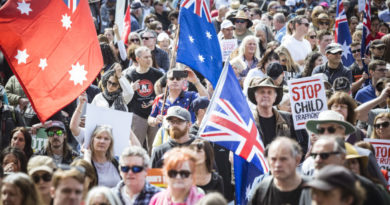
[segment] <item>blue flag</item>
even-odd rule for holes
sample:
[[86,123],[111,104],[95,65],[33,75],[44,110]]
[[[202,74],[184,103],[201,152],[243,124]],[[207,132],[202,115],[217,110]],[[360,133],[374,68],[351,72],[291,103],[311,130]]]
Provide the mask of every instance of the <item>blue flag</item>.
[[209,10],[207,0],[183,0],[181,6],[179,17],[179,23],[180,27],[179,38],[176,61],[182,63],[199,72],[210,81],[215,89],[216,86],[222,70],[222,56],[218,39],[215,29],[211,21],[211,16]]
[[230,150],[235,154],[234,161],[234,166],[236,194],[236,200],[237,204],[247,204],[248,200],[248,195],[255,177],[268,172],[269,169],[264,154],[264,147],[248,104],[232,68],[230,65],[226,65],[222,73],[219,81],[212,98],[208,109],[200,127],[199,136],[225,147]]
[[343,51],[342,57],[342,61],[344,66],[348,67],[353,64],[354,60],[353,56],[350,49],[350,45],[352,42],[352,40],[346,15],[343,5],[342,0],[337,0],[336,20],[335,27],[335,42],[339,43],[342,47]]

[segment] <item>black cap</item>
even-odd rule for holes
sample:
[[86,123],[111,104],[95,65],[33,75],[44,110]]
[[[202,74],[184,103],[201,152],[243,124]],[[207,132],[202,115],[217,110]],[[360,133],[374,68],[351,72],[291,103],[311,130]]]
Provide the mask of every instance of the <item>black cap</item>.
[[204,96],[202,96],[197,98],[192,102],[192,104],[191,105],[193,110],[195,113],[200,109],[204,109],[208,107],[209,103],[210,102],[208,98]]
[[131,9],[136,9],[144,7],[143,6],[141,2],[138,2],[134,1],[131,5]]
[[272,63],[268,65],[266,69],[267,71],[267,75],[270,77],[274,80],[276,80],[283,72],[283,66],[280,64],[276,62],[274,63]]

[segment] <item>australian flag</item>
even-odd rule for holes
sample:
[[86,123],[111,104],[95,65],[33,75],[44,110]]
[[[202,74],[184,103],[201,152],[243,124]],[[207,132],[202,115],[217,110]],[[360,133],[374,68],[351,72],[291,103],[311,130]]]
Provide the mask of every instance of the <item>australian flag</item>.
[[182,63],[199,72],[210,81],[214,88],[215,88],[222,70],[222,56],[219,43],[215,29],[211,21],[211,17],[207,0],[182,0],[179,16],[179,21],[180,29],[177,53],[177,62]]
[[339,43],[342,47],[343,48],[342,61],[344,66],[348,67],[353,64],[354,60],[353,56],[350,49],[350,45],[352,42],[352,40],[350,32],[346,15],[343,5],[342,0],[337,0],[336,20],[335,27],[335,42]]
[[[370,42],[366,40],[368,39],[366,38],[370,35],[371,23],[371,15],[370,0],[365,0],[365,10],[363,13],[363,27],[361,49],[361,56],[363,57],[368,53],[369,47]],[[364,64],[364,61],[363,62]]]
[[252,190],[254,178],[268,172],[269,169],[264,154],[264,147],[248,104],[232,68],[230,65],[226,65],[222,73],[208,109],[200,127],[199,136],[225,147],[234,153],[234,164],[236,200],[236,204],[247,204],[251,188]]

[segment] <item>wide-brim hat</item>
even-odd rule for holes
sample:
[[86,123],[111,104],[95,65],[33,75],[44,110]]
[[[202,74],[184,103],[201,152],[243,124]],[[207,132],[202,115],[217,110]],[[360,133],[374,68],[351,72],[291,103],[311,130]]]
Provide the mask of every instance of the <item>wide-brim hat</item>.
[[368,163],[368,156],[360,155],[356,149],[355,150],[354,146],[346,142],[345,144],[346,150],[346,159],[357,159],[361,161],[361,166],[363,166],[364,170],[367,167]]
[[321,124],[330,123],[334,123],[342,125],[345,129],[345,135],[348,135],[355,132],[357,130],[356,129],[353,125],[346,121],[344,121],[344,117],[339,113],[335,111],[331,110],[327,110],[321,112],[316,120],[311,120],[307,121],[306,126],[307,130],[308,130],[313,133],[318,134],[317,125]]
[[234,24],[237,19],[243,19],[247,21],[248,22],[247,24],[247,28],[250,28],[253,24],[253,22],[248,18],[243,10],[239,10],[235,16],[234,17],[230,17],[229,21],[230,19],[233,23]]
[[255,77],[251,79],[248,89],[248,97],[251,102],[256,105],[257,105],[256,99],[255,98],[255,94],[254,94],[257,88],[267,87],[274,88],[275,88],[277,96],[275,102],[274,101],[273,105],[278,105],[282,99],[283,95],[283,88],[275,85],[273,81],[270,77],[263,78],[259,77]]
[[334,21],[332,18],[330,18],[328,14],[324,13],[321,13],[317,16],[319,17],[314,18],[312,22],[313,22],[313,25],[317,28],[319,28],[319,22],[321,21],[325,21],[323,20],[329,21],[329,29],[331,29],[333,27]]

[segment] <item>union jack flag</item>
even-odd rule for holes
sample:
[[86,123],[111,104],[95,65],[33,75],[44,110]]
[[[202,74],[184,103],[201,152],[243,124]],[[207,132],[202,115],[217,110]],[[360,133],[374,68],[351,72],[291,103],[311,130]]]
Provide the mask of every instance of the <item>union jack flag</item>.
[[72,12],[73,13],[74,13],[80,1],[81,0],[63,0],[63,1]]
[[208,109],[200,127],[199,136],[218,144],[232,151],[235,155],[234,161],[236,186],[236,200],[237,204],[246,204],[248,199],[248,194],[251,189],[254,178],[269,171],[268,165],[264,156],[264,147],[262,142],[251,112],[247,103],[246,99],[243,94],[239,83],[230,65],[224,68]]
[[180,29],[177,53],[177,61],[186,65],[202,74],[206,78],[208,79],[215,88],[223,68],[222,63],[222,56],[217,34],[216,33],[214,26],[211,22],[211,18],[208,5],[206,0],[183,0],[179,15],[179,21]]
[[[370,43],[367,38],[370,34],[371,24],[371,6],[370,0],[365,0],[365,10],[363,13],[363,30],[362,34],[361,51],[361,56],[362,58],[368,53],[369,49]],[[366,73],[368,73],[368,68],[366,64],[362,60],[363,64],[363,67]]]
[[343,5],[342,1],[341,0],[337,0],[337,4],[335,28],[335,42],[339,43],[342,47],[343,51],[342,58],[343,65],[348,67],[349,66],[353,64],[354,60],[353,56],[350,49],[350,45],[352,42],[352,40],[350,32],[346,15]]

